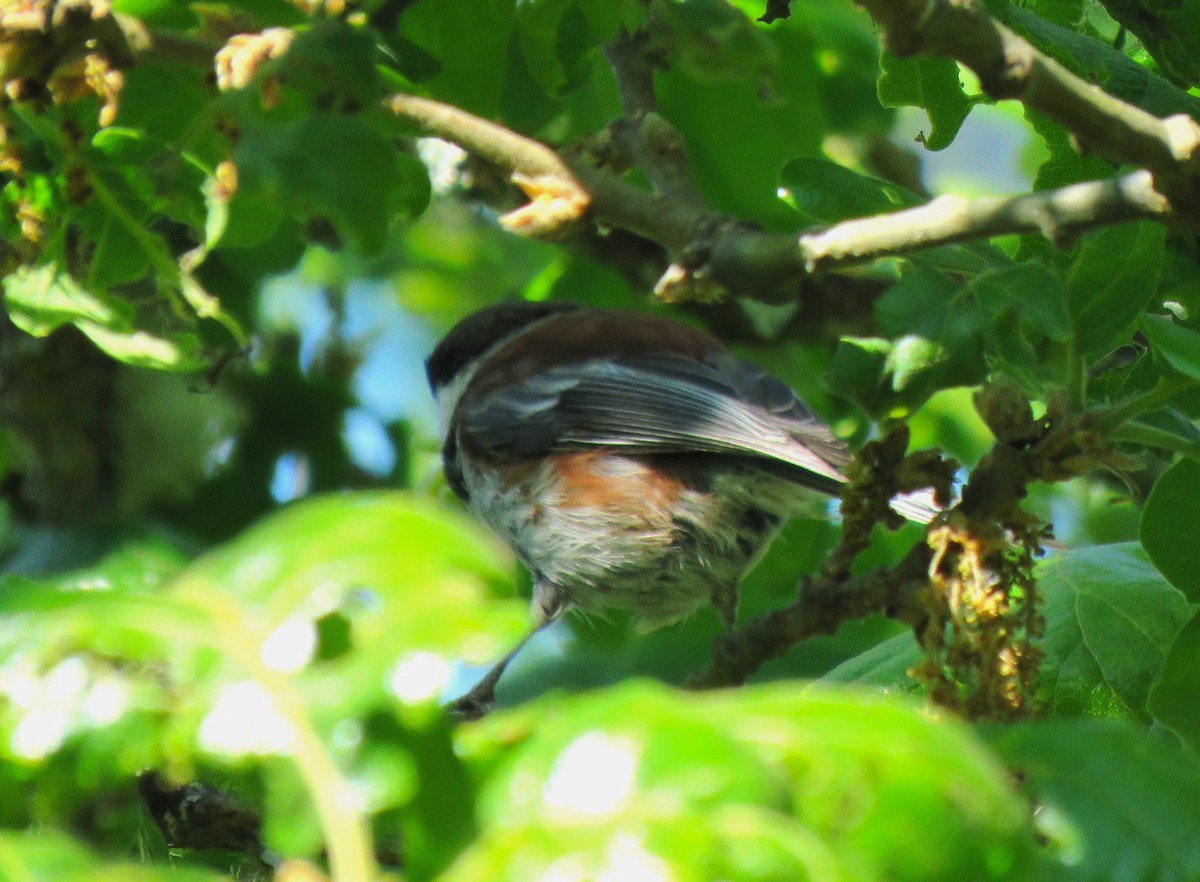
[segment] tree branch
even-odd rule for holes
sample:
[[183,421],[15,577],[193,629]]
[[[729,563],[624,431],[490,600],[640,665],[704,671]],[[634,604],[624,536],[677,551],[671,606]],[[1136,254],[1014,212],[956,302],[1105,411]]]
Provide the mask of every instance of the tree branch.
[[1172,200],[1176,212],[1200,213],[1200,124],[1183,114],[1162,120],[1113,96],[1076,76],[989,15],[978,0],[856,0],[884,28],[887,47],[898,56],[926,53],[951,57],[973,71],[991,97],[1014,98],[1064,125],[1083,148],[1118,163],[1134,164],[1153,173],[1156,188]]
[[[765,232],[692,202],[640,189],[609,170],[595,166],[578,154],[556,154],[551,148],[461,110],[414,96],[398,95],[389,100],[391,110],[417,122],[429,132],[452,141],[502,167],[517,180],[551,182],[553,191],[568,193],[582,210],[564,213],[565,222],[576,223],[584,211],[601,226],[625,230],[661,245],[736,294],[775,303],[798,299],[804,278],[817,270],[833,270],[886,256],[910,253],[941,245],[1006,233],[1039,232],[1056,242],[1091,227],[1144,218],[1166,221],[1174,217],[1167,202],[1153,187],[1148,172],[1135,172],[1124,177],[1009,197],[969,199],[946,196],[905,211],[850,220],[804,235]],[[533,228],[506,223],[512,230],[536,234],[556,234],[553,225]]]
[[1150,172],[1138,171],[1117,179],[1084,183],[1011,197],[965,199],[957,196],[942,196],[918,207],[885,215],[846,221],[821,231],[799,236],[799,246],[808,270],[826,269],[884,256],[908,253],[920,248],[999,235],[1037,231],[1056,244],[1087,229],[1138,218],[1163,220],[1169,216],[1168,202],[1154,187]]
[[888,611],[895,617],[917,627],[923,615],[917,599],[928,582],[928,569],[933,555],[928,545],[919,542],[897,567],[878,569],[862,575],[832,582],[810,579],[805,581],[799,599],[791,605],[771,612],[717,639],[709,667],[687,681],[687,688],[699,689],[741,685],[765,663],[784,654],[795,645],[813,636],[834,633],[844,622]]

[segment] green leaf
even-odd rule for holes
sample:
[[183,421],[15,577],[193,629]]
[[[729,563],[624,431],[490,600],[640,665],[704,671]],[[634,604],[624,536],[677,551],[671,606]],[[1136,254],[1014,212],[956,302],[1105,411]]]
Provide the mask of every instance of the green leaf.
[[881,104],[886,107],[916,106],[926,110],[931,126],[930,133],[924,140],[925,148],[935,151],[941,150],[951,144],[970,110],[972,103],[963,90],[957,64],[953,59],[914,55],[907,58],[899,58],[885,50],[879,59],[882,73],[878,82],[878,96]]
[[885,368],[891,375],[892,388],[898,392],[904,392],[910,388],[924,375],[945,362],[947,358],[947,350],[937,343],[915,334],[908,334],[900,337],[894,341],[885,363]]
[[888,391],[886,373],[887,360],[892,348],[891,341],[882,338],[848,337],[840,338],[829,367],[827,380],[831,391],[858,404],[869,414],[875,416],[883,415],[892,404],[892,397]]
[[311,642],[322,621],[334,616],[344,621],[352,650],[310,670],[314,688],[337,696],[334,707],[347,714],[385,701],[387,688],[407,701],[435,700],[447,684],[452,661],[487,664],[499,657],[525,628],[525,602],[488,596],[512,581],[507,554],[476,525],[429,502],[400,493],[376,492],[316,497],[283,509],[204,557],[180,576],[175,588],[185,596],[232,595],[261,640],[294,635],[311,655],[294,658],[297,670],[305,668],[319,647]]
[[419,0],[404,10],[401,21],[404,37],[418,52],[402,54],[398,60],[404,73],[418,82],[433,97],[487,118],[496,118],[505,77],[497,74],[507,70],[509,40],[513,32],[516,7],[512,2],[496,3],[491,0],[459,0],[450,15],[442,0]]
[[911,633],[902,633],[894,636],[877,644],[864,652],[834,667],[822,679],[831,683],[851,684],[875,687],[885,692],[916,692],[919,688],[907,672],[922,659],[921,650]]
[[113,0],[113,10],[164,27],[182,29],[194,26],[198,23],[197,18],[190,8],[182,6],[173,0]]
[[1141,523],[1140,538],[1148,556],[1160,572],[1193,603],[1200,602],[1200,548],[1194,540],[1196,523],[1200,523],[1200,464],[1188,458],[1182,458],[1162,474],[1155,483],[1147,500]]
[[1187,598],[1165,581],[1145,558],[1142,549],[1135,542],[1082,549],[1055,555],[1039,568],[1039,579],[1045,598],[1046,633],[1043,644],[1046,653],[1041,684],[1049,710],[1057,714],[1082,714],[1144,718],[1149,689],[1162,671],[1166,654],[1190,614]]
[[292,121],[254,117],[248,120],[237,151],[241,185],[250,195],[275,201],[288,210],[330,220],[355,249],[366,254],[378,251],[385,242],[391,222],[396,216],[415,217],[428,201],[429,185],[426,171],[416,158],[398,151],[392,140],[372,118],[315,112]]
[[1200,118],[1200,99],[1150,71],[1110,45],[1085,34],[1052,23],[1015,4],[1011,8],[1010,26],[1040,49],[1088,82],[1097,84],[1110,94],[1161,118],[1182,112]]
[[91,266],[88,275],[89,287],[93,290],[106,290],[114,286],[133,282],[145,276],[151,267],[150,257],[142,246],[121,221],[109,214],[104,221],[96,237]]
[[[792,783],[793,813],[842,856],[860,858],[876,878],[902,879],[1027,878],[1033,859],[1026,806],[1011,790],[1009,777],[965,728],[950,720],[933,721],[917,706],[867,693],[830,689],[773,686],[747,692],[713,696],[711,713],[726,721],[737,737],[785,765]],[[913,849],[910,844],[918,835],[929,848]]]
[[[661,112],[682,134],[694,177],[708,199],[719,209],[754,219],[772,228],[796,229],[803,221],[778,194],[780,170],[794,158],[820,156],[825,109],[821,102],[821,75],[814,58],[819,48],[813,36],[793,27],[760,32],[740,13],[733,13],[729,30],[721,30],[718,40],[688,29],[670,32],[678,41],[665,47],[692,54],[693,63],[676,65],[656,76]],[[704,19],[704,11],[724,5],[707,1],[689,14]],[[663,6],[680,10],[693,4],[670,4]],[[754,132],[754,137],[736,137],[739,132]],[[787,64],[775,64],[778,58],[788,58]]]
[[1195,757],[1160,742],[1129,725],[1111,721],[1059,721],[1053,720],[989,729],[986,735],[991,745],[1015,771],[1038,804],[1037,814],[1040,830],[1057,865],[1048,877],[1069,882],[1124,880],[1151,882],[1194,878],[1200,862],[1200,766]]
[[519,0],[516,7],[516,29],[528,68],[535,81],[548,95],[556,95],[575,84],[581,77],[584,58],[614,36],[624,20],[632,20],[637,10],[636,5],[620,0]]
[[1147,315],[1142,320],[1141,327],[1152,347],[1154,354],[1167,363],[1171,368],[1188,377],[1200,381],[1200,333],[1182,325],[1171,318],[1162,316]]
[[990,320],[969,298],[970,290],[948,274],[920,264],[909,269],[876,303],[876,316],[881,330],[895,338],[884,365],[888,385],[896,397],[894,404],[914,409],[939,388],[977,383],[986,373],[981,334]]
[[143,864],[111,862],[91,853],[63,833],[40,831],[35,833],[0,832],[0,877],[11,882],[117,882],[220,882],[229,878],[226,874],[183,866],[152,866]]
[[1081,182],[1111,177],[1114,172],[1114,165],[1094,155],[1083,155],[1077,150],[1069,132],[1063,125],[1027,107],[1023,110],[1025,118],[1043,140],[1048,154],[1038,169],[1033,187],[1038,190],[1058,188]]
[[1152,222],[1136,222],[1111,227],[1086,235],[1067,278],[1068,306],[1073,321],[1077,350],[1084,356],[1099,355],[1123,341],[1132,325],[1150,303],[1156,291],[1164,255],[1166,228]]
[[659,686],[629,683],[592,695],[562,698],[491,718],[461,736],[460,749],[472,764],[489,769],[480,794],[485,835],[456,863],[449,880],[540,877],[550,866],[579,866],[582,878],[599,878],[625,841],[624,878],[640,868],[655,869],[657,876],[689,880],[781,878],[939,880],[1026,878],[1035,861],[1026,807],[1012,791],[1005,771],[957,724],[932,721],[915,708],[855,693],[798,689],[795,685],[756,687],[723,694],[684,696]]
[[180,333],[169,336],[162,336],[139,330],[125,331],[115,331],[101,325],[86,321],[77,321],[76,326],[100,348],[115,359],[135,366],[161,370],[185,371],[197,371],[208,364],[198,335],[190,333]]
[[1169,651],[1161,675],[1152,688],[1149,697],[1149,709],[1154,718],[1173,732],[1196,753],[1200,755],[1200,614],[1195,614],[1179,633]]
[[783,168],[780,175],[780,183],[788,192],[788,197],[794,206],[812,222],[831,223],[850,218],[885,213],[917,204],[919,200],[914,194],[890,182],[858,173],[830,161],[818,158],[792,159]]
[[1077,30],[1083,20],[1085,0],[1033,0],[1029,8],[1039,16],[1049,21]]
[[129,329],[133,318],[133,311],[130,306],[114,298],[104,297],[87,291],[68,275],[52,264],[38,267],[21,266],[3,280],[5,306],[15,325],[33,336],[44,336],[62,325],[85,320],[95,326],[118,329]]
[[1049,340],[1064,341],[1069,339],[1071,332],[1070,318],[1067,308],[1067,292],[1061,280],[1045,266],[1037,262],[1029,261],[990,272],[969,281],[962,295],[974,297],[981,307],[995,319],[1008,312],[1018,317],[1023,331]]
[[961,293],[961,299],[974,302],[987,319],[983,333],[989,353],[997,367],[1016,380],[1033,396],[1061,388],[1065,367],[1066,343],[1070,338],[1071,326],[1066,303],[1066,290],[1061,280],[1041,263],[1027,261],[1020,264],[980,274],[966,283]]
[[1157,62],[1161,72],[1183,88],[1200,84],[1200,30],[1196,27],[1200,17],[1200,5],[1194,0],[1175,2],[1159,0],[1102,0],[1103,6],[1113,18],[1137,37]]
[[[117,123],[139,134],[151,149],[166,148],[176,153],[154,171],[161,172],[180,160],[177,152],[192,153],[200,146],[216,147],[222,140],[204,127],[197,126],[198,118],[210,113],[211,93],[205,82],[206,71],[200,67],[147,59],[133,66],[125,72]],[[212,162],[219,161],[219,154],[205,150],[205,156]],[[106,129],[97,133],[96,139],[106,138]]]

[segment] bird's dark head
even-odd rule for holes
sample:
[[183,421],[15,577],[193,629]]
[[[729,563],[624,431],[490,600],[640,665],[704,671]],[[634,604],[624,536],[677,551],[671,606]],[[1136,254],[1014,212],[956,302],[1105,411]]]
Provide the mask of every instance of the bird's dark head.
[[484,355],[501,341],[508,339],[536,323],[556,315],[582,308],[577,304],[566,302],[538,302],[516,301],[498,304],[475,312],[462,319],[438,344],[426,361],[426,374],[434,395],[438,396],[442,390],[473,369]]

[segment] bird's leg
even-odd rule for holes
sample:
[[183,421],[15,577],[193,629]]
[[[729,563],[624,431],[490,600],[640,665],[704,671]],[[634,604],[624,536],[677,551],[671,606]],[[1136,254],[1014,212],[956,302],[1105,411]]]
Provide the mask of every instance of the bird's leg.
[[496,663],[480,681],[468,692],[446,705],[446,712],[457,718],[467,720],[479,719],[495,707],[495,689],[506,668],[533,636],[539,632],[548,623],[544,621],[533,626],[508,653]]
[[447,713],[459,719],[471,720],[479,719],[495,707],[495,688],[510,663],[533,637],[561,614],[565,606],[561,595],[553,585],[539,579],[534,588],[532,608],[534,623],[530,629],[511,650],[492,667],[488,672],[470,691],[446,705]]

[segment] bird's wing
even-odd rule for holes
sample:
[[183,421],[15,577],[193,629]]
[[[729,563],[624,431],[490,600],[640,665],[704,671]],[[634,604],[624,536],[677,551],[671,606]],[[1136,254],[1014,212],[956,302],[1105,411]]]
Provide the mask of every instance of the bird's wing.
[[530,456],[553,451],[608,447],[643,453],[712,452],[763,458],[794,467],[796,480],[830,493],[844,480],[840,470],[849,458],[845,447],[784,383],[751,364],[725,354],[706,362],[671,354],[588,361],[546,370],[517,384],[474,401],[464,399],[458,426],[472,444],[501,455]]

